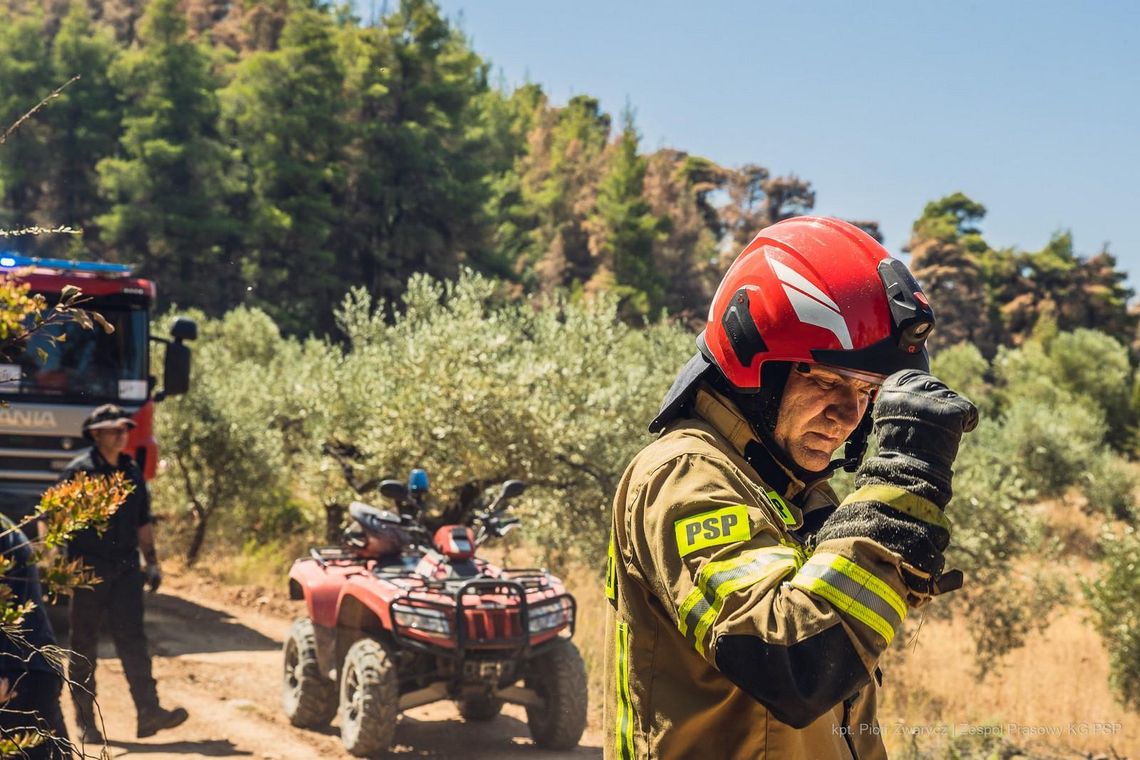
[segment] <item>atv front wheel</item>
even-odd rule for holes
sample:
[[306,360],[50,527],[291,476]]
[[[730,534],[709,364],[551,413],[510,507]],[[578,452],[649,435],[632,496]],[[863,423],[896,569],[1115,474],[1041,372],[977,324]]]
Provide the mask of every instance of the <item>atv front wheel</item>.
[[317,729],[328,725],[337,712],[337,698],[335,682],[325,676],[320,670],[317,657],[316,635],[312,621],[306,617],[295,620],[283,647],[284,666],[282,704],[286,715],[292,725],[303,728]]
[[569,749],[577,745],[586,725],[587,709],[587,687],[584,663],[575,645],[568,640],[558,640],[545,652],[531,661],[525,684],[544,700],[544,707],[527,707],[526,711],[530,733],[539,747],[554,749]]
[[398,714],[398,684],[395,664],[377,641],[370,639],[359,639],[349,649],[343,662],[340,692],[341,736],[344,747],[352,754],[359,757],[371,757],[387,751],[394,738]]
[[461,715],[466,721],[479,722],[492,720],[501,713],[504,701],[485,695],[475,697],[471,697],[455,701]]

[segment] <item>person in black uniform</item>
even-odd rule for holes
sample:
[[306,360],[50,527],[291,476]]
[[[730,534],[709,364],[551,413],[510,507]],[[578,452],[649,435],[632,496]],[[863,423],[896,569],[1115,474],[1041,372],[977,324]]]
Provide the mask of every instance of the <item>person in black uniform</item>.
[[[97,407],[84,423],[83,434],[93,444],[90,450],[70,463],[60,479],[65,482],[81,471],[92,477],[121,473],[135,488],[111,518],[103,533],[91,528],[75,534],[68,546],[69,558],[83,560],[100,580],[92,588],[75,590],[70,608],[71,650],[69,673],[72,682],[76,716],[84,741],[95,742],[103,740],[94,712],[96,651],[100,626],[105,618],[109,621],[112,637],[137,710],[137,737],[144,738],[182,723],[189,717],[185,708],[165,709],[160,706],[143,624],[143,584],[156,591],[161,581],[150,511],[149,492],[140,469],[124,451],[130,429],[136,426],[129,414],[113,403]],[[140,549],[145,563],[140,568]]]
[[36,565],[33,561],[31,547],[25,534],[5,516],[0,515],[0,554],[12,563],[1,581],[11,589],[10,604],[15,607],[30,602],[35,605],[18,626],[21,640],[0,634],[0,678],[6,679],[8,691],[15,695],[0,705],[0,737],[9,738],[28,733],[43,737],[43,741],[34,747],[22,750],[19,756],[33,760],[59,760],[72,755],[67,731],[60,706],[63,679],[60,667],[43,655],[46,650],[56,645],[56,638],[47,615]]

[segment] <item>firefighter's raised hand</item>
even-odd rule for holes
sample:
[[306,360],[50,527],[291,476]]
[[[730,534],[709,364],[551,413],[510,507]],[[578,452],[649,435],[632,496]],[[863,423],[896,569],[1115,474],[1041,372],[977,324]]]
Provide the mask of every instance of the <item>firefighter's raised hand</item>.
[[819,543],[832,539],[868,537],[901,556],[910,569],[903,579],[915,596],[910,598],[911,604],[922,604],[930,595],[962,586],[961,572],[943,575],[944,553],[949,544],[951,526],[943,511],[951,499],[952,468],[963,434],[976,428],[979,413],[973,404],[927,372],[906,369],[887,378],[877,396],[873,413],[874,431],[879,441],[879,451],[863,463],[855,476],[856,489],[828,519],[815,536]]
[[873,416],[875,433],[879,442],[879,452],[860,468],[855,484],[882,482],[914,491],[945,509],[951,495],[952,465],[957,455],[962,435],[977,427],[978,413],[975,405],[929,373],[916,370],[905,370],[892,375],[885,381],[876,398]]
[[152,592],[156,592],[161,585],[162,575],[160,568],[157,563],[152,564],[146,564],[143,568],[144,581],[148,589]]

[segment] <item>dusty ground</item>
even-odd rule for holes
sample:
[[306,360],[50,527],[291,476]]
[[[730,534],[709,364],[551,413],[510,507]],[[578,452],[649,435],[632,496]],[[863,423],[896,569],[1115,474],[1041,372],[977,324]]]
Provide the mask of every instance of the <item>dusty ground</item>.
[[[292,619],[302,608],[279,598],[259,597],[195,576],[168,577],[159,594],[148,594],[147,627],[161,699],[165,706],[183,705],[192,715],[184,725],[144,740],[136,740],[134,711],[118,659],[108,639],[101,644],[97,680],[110,757],[192,760],[200,758],[245,757],[272,760],[311,760],[315,758],[350,758],[340,744],[335,722],[324,734],[291,727],[280,710],[281,645]],[[479,760],[495,758],[601,758],[601,736],[588,731],[578,749],[561,753],[539,750],[530,740],[523,709],[509,704],[499,718],[488,723],[465,724],[450,701],[417,708],[401,717],[393,756]],[[99,748],[86,747],[89,757],[99,757]],[[65,714],[72,719],[70,703],[64,704]]]

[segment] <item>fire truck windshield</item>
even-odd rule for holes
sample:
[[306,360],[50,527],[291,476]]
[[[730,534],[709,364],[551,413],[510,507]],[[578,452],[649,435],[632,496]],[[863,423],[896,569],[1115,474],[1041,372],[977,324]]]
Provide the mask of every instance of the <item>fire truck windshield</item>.
[[55,402],[127,401],[140,403],[149,396],[147,376],[148,312],[144,304],[120,298],[98,298],[85,304],[85,308],[98,312],[116,329],[109,335],[98,325],[89,330],[72,321],[43,328],[32,336],[24,347],[15,350],[0,359],[0,396],[16,395],[49,397]]

